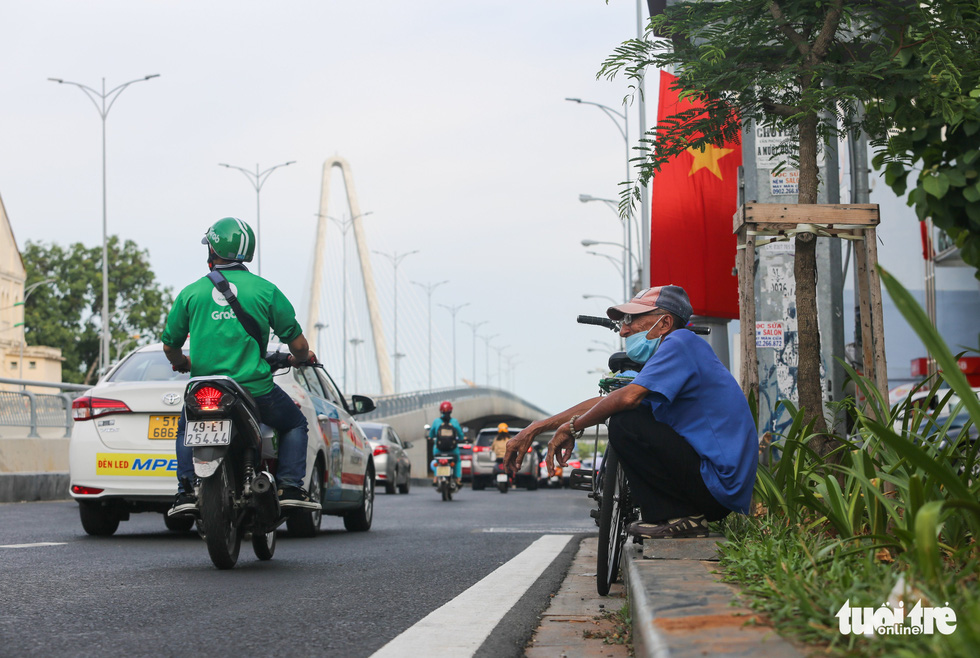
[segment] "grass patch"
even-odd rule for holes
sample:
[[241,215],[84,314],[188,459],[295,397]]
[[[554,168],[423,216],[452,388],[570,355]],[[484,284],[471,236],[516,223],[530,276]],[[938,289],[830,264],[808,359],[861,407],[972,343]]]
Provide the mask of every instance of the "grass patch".
[[627,600],[619,610],[605,610],[593,619],[603,626],[597,630],[583,630],[583,637],[587,639],[601,639],[604,644],[617,645],[625,645],[629,650],[629,655],[633,657],[632,624],[629,600]]

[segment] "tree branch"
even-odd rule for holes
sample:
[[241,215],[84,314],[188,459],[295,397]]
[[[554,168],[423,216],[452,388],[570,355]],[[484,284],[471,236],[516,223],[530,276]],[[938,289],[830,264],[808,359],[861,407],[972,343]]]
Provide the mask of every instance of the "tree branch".
[[778,29],[797,49],[804,57],[809,56],[810,52],[810,46],[806,39],[799,33],[793,29],[787,20],[779,4],[774,0],[769,4],[769,11],[776,23]]
[[813,44],[810,55],[813,59],[822,61],[826,55],[830,45],[839,26],[842,9],[843,0],[833,0],[831,8],[827,13],[821,30]]

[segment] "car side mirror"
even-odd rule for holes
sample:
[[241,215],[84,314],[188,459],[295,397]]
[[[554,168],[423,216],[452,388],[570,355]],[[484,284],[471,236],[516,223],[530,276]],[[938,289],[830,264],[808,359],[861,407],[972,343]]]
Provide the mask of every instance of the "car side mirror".
[[372,411],[376,408],[376,404],[372,398],[365,396],[355,394],[351,396],[352,414],[355,415],[368,413]]

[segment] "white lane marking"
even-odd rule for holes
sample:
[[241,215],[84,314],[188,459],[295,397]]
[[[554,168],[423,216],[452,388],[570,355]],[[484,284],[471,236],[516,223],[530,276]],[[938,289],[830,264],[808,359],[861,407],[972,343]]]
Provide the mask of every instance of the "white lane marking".
[[505,615],[517,602],[571,540],[571,535],[544,535],[522,552],[449,602],[434,611],[381,648],[372,658],[401,658],[412,655],[423,655],[429,658],[445,656],[455,658],[473,655]]
[[20,544],[0,545],[0,548],[28,548],[50,546],[58,546],[65,545],[67,542],[37,542],[39,543]]
[[502,533],[525,534],[539,534],[543,533],[550,534],[597,534],[598,530],[594,525],[590,527],[571,528],[567,527],[561,528],[506,527],[495,527],[476,529],[471,532],[475,533]]

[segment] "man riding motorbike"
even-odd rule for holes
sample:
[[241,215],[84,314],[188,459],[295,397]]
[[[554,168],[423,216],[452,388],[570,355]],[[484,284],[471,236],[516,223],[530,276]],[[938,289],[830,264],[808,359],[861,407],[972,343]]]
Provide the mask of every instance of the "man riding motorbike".
[[[440,406],[441,416],[432,423],[429,430],[428,438],[433,441],[433,456],[444,455],[451,455],[455,456],[454,478],[458,486],[461,482],[462,473],[461,454],[458,445],[464,435],[462,428],[456,419],[451,417],[453,406],[449,401],[443,401]],[[443,439],[448,437],[450,428],[455,436],[453,440],[443,442],[443,448],[440,448],[440,429],[442,429]],[[450,444],[454,445],[453,449],[444,449]]]
[[[265,360],[267,345],[253,338],[229,306],[229,302],[206,275],[184,288],[178,295],[168,316],[162,339],[164,351],[174,370],[197,376],[225,375],[236,381],[254,397],[262,422],[276,429],[279,435],[277,478],[280,507],[318,509],[319,504],[311,500],[303,485],[306,468],[308,426],[306,418],[284,391],[273,382],[270,366]],[[271,329],[289,347],[289,365],[313,364],[317,361],[296,319],[292,305],[274,284],[249,272],[244,264],[252,260],[256,238],[248,224],[236,218],[227,217],[217,221],[207,231],[201,243],[208,245],[208,268],[221,273],[229,283],[243,311],[254,318],[261,336],[268,337]],[[170,515],[196,514],[198,502],[194,487],[193,451],[184,445],[186,417],[183,412],[178,422],[176,442],[178,489]],[[182,348],[189,335],[194,336],[187,356]]]
[[507,443],[510,437],[509,432],[509,426],[505,423],[500,423],[498,426],[498,433],[495,438],[490,447],[491,452],[493,452],[497,464],[502,464],[505,456]]

